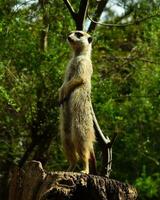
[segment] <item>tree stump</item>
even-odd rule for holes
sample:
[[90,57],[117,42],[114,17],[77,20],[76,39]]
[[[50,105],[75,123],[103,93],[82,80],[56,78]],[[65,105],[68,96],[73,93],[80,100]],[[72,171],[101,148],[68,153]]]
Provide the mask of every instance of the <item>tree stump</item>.
[[27,163],[23,169],[16,168],[13,171],[10,183],[9,194],[9,200],[80,200],[84,199],[93,200],[133,200],[137,199],[137,192],[135,188],[128,184],[122,183],[118,181],[99,176],[89,175],[81,173],[67,172],[45,172],[40,162],[36,161],[32,161]]

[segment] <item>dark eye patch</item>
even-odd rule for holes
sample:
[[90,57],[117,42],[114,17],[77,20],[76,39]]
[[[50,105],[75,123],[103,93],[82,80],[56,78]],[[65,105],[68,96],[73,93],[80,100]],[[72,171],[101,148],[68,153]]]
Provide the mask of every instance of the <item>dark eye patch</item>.
[[92,37],[89,37],[88,40],[89,43],[93,42],[92,41]]
[[77,38],[79,38],[83,36],[84,35],[80,32],[76,32],[75,34]]

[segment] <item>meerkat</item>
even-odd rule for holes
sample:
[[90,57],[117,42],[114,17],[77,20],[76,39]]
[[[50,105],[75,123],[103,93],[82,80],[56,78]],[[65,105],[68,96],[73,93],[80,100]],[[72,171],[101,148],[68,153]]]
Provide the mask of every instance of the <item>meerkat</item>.
[[68,41],[73,51],[73,55],[66,69],[64,81],[59,91],[60,115],[60,131],[61,139],[65,153],[70,165],[69,166],[68,171],[73,171],[79,159],[82,163],[83,168],[82,172],[86,173],[90,173],[89,169],[90,169],[89,163],[91,163],[94,174],[96,170],[95,163],[95,158],[93,146],[95,139],[95,135],[94,131],[92,115],[91,110],[91,77],[93,72],[91,59],[92,41],[92,37],[88,33],[81,31],[75,31],[70,33],[68,37]]

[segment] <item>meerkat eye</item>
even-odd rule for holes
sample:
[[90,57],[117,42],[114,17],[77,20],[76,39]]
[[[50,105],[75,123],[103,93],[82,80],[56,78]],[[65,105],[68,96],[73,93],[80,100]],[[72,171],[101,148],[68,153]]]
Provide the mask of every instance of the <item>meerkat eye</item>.
[[77,37],[78,38],[82,37],[84,35],[80,32],[76,32],[75,34]]
[[88,40],[89,43],[93,42],[92,41],[92,37],[89,37]]

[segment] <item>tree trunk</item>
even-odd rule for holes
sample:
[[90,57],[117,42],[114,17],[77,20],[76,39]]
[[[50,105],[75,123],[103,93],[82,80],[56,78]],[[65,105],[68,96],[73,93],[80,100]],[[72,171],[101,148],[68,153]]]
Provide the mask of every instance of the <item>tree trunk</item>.
[[80,200],[84,199],[95,200],[133,200],[137,199],[137,190],[130,185],[114,180],[103,177],[79,173],[67,172],[51,172],[49,173],[44,171],[40,162],[36,161],[31,161],[26,164],[23,169],[16,168],[13,171],[10,183],[9,196],[9,200]]

